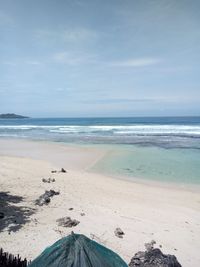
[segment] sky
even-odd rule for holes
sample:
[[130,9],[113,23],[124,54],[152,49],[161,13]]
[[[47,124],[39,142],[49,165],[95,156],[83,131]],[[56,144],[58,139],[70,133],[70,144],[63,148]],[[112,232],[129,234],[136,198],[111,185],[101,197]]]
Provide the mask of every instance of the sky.
[[145,116],[171,116],[200,115],[200,0],[194,0],[0,0],[0,113],[14,113],[36,117],[80,117]]

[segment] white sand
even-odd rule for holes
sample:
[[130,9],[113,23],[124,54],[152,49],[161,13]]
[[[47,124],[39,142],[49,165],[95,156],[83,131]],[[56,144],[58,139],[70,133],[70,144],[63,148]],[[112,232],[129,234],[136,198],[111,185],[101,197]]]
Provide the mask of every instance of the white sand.
[[[87,168],[93,164],[106,153],[105,149],[90,148],[67,146],[49,143],[13,140],[0,140],[0,192],[7,192],[11,195],[22,196],[24,199],[18,203],[8,203],[12,206],[8,211],[8,216],[15,214],[17,222],[22,218],[21,213],[16,214],[16,207],[27,207],[34,210],[32,215],[28,216],[28,221],[22,225],[16,232],[9,232],[7,227],[3,227],[0,219],[0,229],[3,228],[0,234],[0,246],[6,251],[32,259],[38,255],[44,248],[72,231],[84,234],[95,239],[118,253],[127,263],[137,251],[145,249],[143,244],[153,239],[157,242],[157,246],[162,245],[162,252],[176,255],[183,267],[200,267],[200,194],[189,190],[148,185],[110,178],[100,174],[87,173]],[[53,197],[51,203],[47,206],[39,207],[34,205],[34,200],[49,189],[60,190],[60,195]],[[58,226],[56,220],[64,216],[69,216],[80,221],[80,224],[73,228],[65,228]],[[119,239],[114,234],[115,227],[120,227],[125,233],[124,239]],[[51,174],[51,170],[58,169],[62,167],[66,168],[68,172]],[[55,178],[57,182],[49,184],[42,182],[42,178],[50,178]],[[86,216],[80,216],[83,211]],[[72,212],[68,208],[73,208]]]

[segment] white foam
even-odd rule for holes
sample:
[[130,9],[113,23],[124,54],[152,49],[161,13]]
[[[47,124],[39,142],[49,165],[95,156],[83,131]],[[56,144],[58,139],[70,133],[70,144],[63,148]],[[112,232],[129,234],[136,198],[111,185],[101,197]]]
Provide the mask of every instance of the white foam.
[[137,124],[135,125],[96,125],[92,126],[72,125],[52,125],[54,126],[48,125],[0,125],[0,132],[3,130],[5,133],[6,131],[11,132],[17,130],[23,131],[30,130],[41,130],[48,131],[52,133],[61,133],[72,134],[74,133],[99,135],[104,134],[125,135],[177,135],[196,136],[200,136],[200,125],[150,125],[152,124],[146,125]]

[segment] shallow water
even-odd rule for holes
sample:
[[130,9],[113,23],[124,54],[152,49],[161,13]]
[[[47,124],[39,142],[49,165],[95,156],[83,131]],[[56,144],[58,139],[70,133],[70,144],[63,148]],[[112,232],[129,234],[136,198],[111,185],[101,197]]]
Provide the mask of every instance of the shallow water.
[[126,146],[120,146],[116,145],[110,148],[110,152],[102,159],[95,165],[90,170],[99,172],[110,175],[126,177],[133,177],[141,179],[158,181],[165,182],[187,183],[194,184],[200,184],[200,150],[194,149],[167,149],[156,147],[142,147],[130,145]]
[[143,117],[139,118],[51,118],[14,119],[0,120],[0,138],[17,138],[58,142],[62,142],[66,144],[90,145],[105,146],[109,147],[110,151],[106,156],[93,167],[94,171],[102,172],[108,174],[118,176],[135,177],[140,179],[144,179],[169,182],[190,183],[200,183],[200,117]]

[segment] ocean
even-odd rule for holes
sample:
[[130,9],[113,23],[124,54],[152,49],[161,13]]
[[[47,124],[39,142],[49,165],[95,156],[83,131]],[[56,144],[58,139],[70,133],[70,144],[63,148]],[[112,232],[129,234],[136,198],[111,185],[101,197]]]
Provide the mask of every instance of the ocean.
[[5,119],[0,119],[0,138],[17,138],[67,143],[72,143],[82,145],[104,145],[109,146],[111,152],[107,155],[94,166],[93,170],[100,171],[110,175],[115,175],[132,177],[136,177],[140,179],[145,179],[183,183],[200,183],[200,117],[136,117],[134,118],[55,118]]

